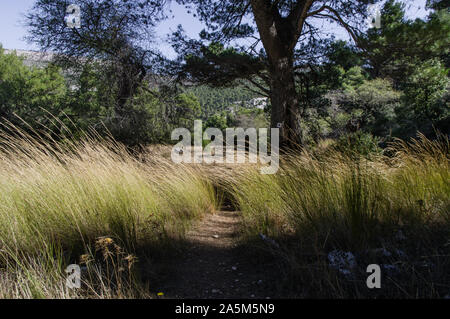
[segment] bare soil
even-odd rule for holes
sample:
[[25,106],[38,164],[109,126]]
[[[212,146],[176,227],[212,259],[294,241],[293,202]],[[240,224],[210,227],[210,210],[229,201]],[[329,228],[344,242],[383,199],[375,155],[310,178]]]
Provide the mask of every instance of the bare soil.
[[159,291],[163,291],[166,298],[218,299],[237,298],[247,299],[256,298],[273,298],[275,294],[272,290],[274,277],[273,266],[270,262],[262,262],[251,252],[249,247],[243,247],[239,245],[240,216],[238,211],[227,211],[223,210],[205,216],[187,235],[185,248],[175,260],[179,263],[172,265],[170,277],[160,285]]

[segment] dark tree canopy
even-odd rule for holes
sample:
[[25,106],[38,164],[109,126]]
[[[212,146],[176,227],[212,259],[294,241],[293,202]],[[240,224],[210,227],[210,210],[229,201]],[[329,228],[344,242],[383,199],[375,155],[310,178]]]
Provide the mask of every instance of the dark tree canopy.
[[390,77],[395,81],[396,87],[404,86],[404,82],[408,73],[418,65],[429,59],[438,58],[446,62],[448,68],[448,58],[450,50],[450,29],[448,21],[448,15],[442,15],[438,13],[433,13],[425,20],[418,19],[414,20],[407,20],[405,16],[405,4],[393,0],[389,0],[385,4],[382,10],[383,22],[380,29],[371,29],[362,37],[360,41],[365,49],[364,54],[371,65],[373,76]]
[[[190,94],[181,94],[177,87],[169,85],[171,79],[160,76],[163,59],[156,44],[154,31],[160,21],[166,19],[165,10],[171,0],[37,0],[27,16],[30,35],[29,39],[39,45],[43,51],[50,51],[56,53],[55,63],[62,66],[69,84],[73,89],[69,90],[69,109],[89,118],[88,113],[97,113],[97,119],[94,128],[101,131],[103,124],[116,139],[132,146],[151,141],[167,141],[173,128],[181,126],[188,127],[197,113],[198,102]],[[72,12],[68,9],[70,4],[79,6],[81,22],[79,27],[68,24],[67,18]]]
[[[175,61],[165,60],[155,47],[154,30],[164,18],[171,0],[54,0],[37,0],[28,17],[31,40],[37,42],[42,49],[58,53],[59,62],[70,66],[69,70],[82,73],[85,66],[91,64],[99,65],[107,82],[105,89],[111,88],[113,98],[116,118],[128,117],[130,101],[138,93],[149,88],[143,84],[150,74],[177,74],[183,83],[204,84],[215,87],[245,85],[252,91],[271,98],[267,108],[270,112],[271,127],[280,127],[281,146],[291,147],[296,144],[305,144],[305,121],[309,113],[318,104],[310,102],[327,91],[342,87],[342,74],[359,74],[363,68],[368,77],[392,78],[395,89],[403,90],[412,79],[419,84],[425,80],[419,77],[416,65],[426,62],[430,73],[439,73],[443,66],[428,60],[434,58],[448,68],[448,15],[443,14],[444,1],[426,1],[432,12],[427,20],[407,20],[404,16],[404,8],[392,0],[385,5],[380,29],[368,29],[369,5],[378,4],[377,0],[175,0],[206,25],[198,40],[186,37],[181,25],[172,35],[171,42],[178,55]],[[81,10],[81,28],[71,28],[66,25],[67,7],[71,4],[79,5]],[[334,41],[333,33],[339,28],[348,34],[352,43]],[[409,92],[416,104],[422,100],[415,97],[421,92]],[[158,92],[174,92],[173,87]]]
[[198,16],[206,25],[206,30],[202,31],[200,40],[185,39],[181,28],[174,34],[173,43],[181,58],[178,62],[182,63],[181,73],[189,76],[193,80],[218,85],[230,85],[235,80],[245,78],[270,97],[272,106],[271,127],[281,127],[282,144],[301,143],[301,121],[302,111],[296,89],[299,78],[296,74],[296,70],[303,70],[308,67],[308,61],[320,59],[320,52],[316,49],[322,41],[328,37],[320,21],[327,20],[344,28],[357,44],[363,29],[367,27],[368,5],[378,1],[356,0],[351,1],[331,0],[326,1],[316,0],[233,0],[229,1],[209,0],[176,0],[185,6],[194,5]]
[[[158,51],[152,47],[154,37],[153,30],[156,24],[165,18],[164,14],[165,0],[104,0],[100,1],[88,0],[37,0],[33,8],[27,17],[30,33],[29,40],[38,43],[42,49],[58,53],[59,63],[71,65],[73,70],[79,69],[91,60],[101,61],[104,68],[111,75],[111,79],[118,88],[117,104],[116,111],[119,116],[125,112],[126,101],[134,94],[142,81],[151,70],[155,60],[159,56]],[[79,5],[81,15],[81,28],[69,28],[64,17],[68,16],[67,9],[69,5]]]

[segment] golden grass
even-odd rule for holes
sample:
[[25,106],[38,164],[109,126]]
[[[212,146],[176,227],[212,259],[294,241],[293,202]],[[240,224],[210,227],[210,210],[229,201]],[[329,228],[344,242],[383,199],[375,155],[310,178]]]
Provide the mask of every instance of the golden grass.
[[[331,149],[284,156],[280,172],[275,175],[260,175],[256,170],[244,172],[233,186],[233,195],[242,213],[244,231],[248,240],[257,242],[261,234],[273,239],[281,246],[269,247],[260,241],[264,249],[269,249],[293,274],[288,281],[295,282],[297,287],[309,287],[311,296],[330,297],[367,297],[368,293],[365,287],[365,268],[360,269],[361,281],[353,280],[354,285],[345,288],[338,286],[351,281],[340,278],[327,266],[327,253],[335,249],[352,252],[364,260],[367,256],[367,251],[385,246],[394,251],[400,249],[406,253],[408,261],[393,258],[392,263],[404,266],[404,281],[382,292],[393,297],[438,297],[437,288],[450,287],[450,274],[447,269],[450,264],[449,238],[450,234],[450,178],[448,137],[442,136],[432,142],[421,135],[407,143],[399,140],[393,143],[387,151],[393,156],[372,156],[370,160],[355,154],[345,155]],[[427,263],[437,265],[435,269],[426,269],[421,274],[419,265],[424,261],[420,258],[428,258]],[[398,242],[395,238],[400,230],[406,235],[405,241]],[[368,264],[374,262],[367,258]]]
[[[30,292],[21,291],[23,276],[34,278],[31,282],[39,282],[37,271],[45,273],[41,263],[49,263],[56,273],[45,279],[46,284],[39,289],[43,296],[51,296],[51,291],[58,291],[57,296],[65,296],[62,282],[52,283],[53,278],[62,279],[66,276],[61,273],[62,265],[71,261],[76,263],[79,255],[94,245],[98,237],[109,236],[125,249],[131,251],[159,244],[163,241],[182,236],[192,220],[214,210],[217,204],[213,186],[191,167],[176,165],[156,154],[145,154],[152,157],[152,162],[132,157],[125,147],[110,139],[102,139],[95,135],[87,136],[79,142],[56,143],[50,136],[36,137],[10,125],[0,133],[0,267],[6,267],[6,271],[17,275],[15,286],[16,297],[30,297]],[[52,260],[59,253],[61,258],[55,266]],[[58,289],[43,288],[48,284],[52,286],[57,285]],[[12,285],[10,281],[0,286]]]
[[299,155],[293,154],[285,156],[283,166],[278,175],[261,175],[254,171],[244,173],[234,186],[234,195],[242,211],[249,233],[262,233],[273,237],[291,231],[295,232],[313,228],[317,230],[327,228],[341,229],[348,237],[348,242],[354,242],[359,235],[369,236],[374,222],[422,224],[432,218],[443,221],[448,217],[450,198],[450,181],[448,139],[441,137],[441,141],[429,141],[423,135],[409,143],[398,141],[391,145],[390,150],[394,157],[379,156],[370,160],[363,157],[356,159],[331,150],[324,154],[316,155],[306,151]]
[[[194,220],[217,209],[222,195],[231,198],[242,213],[244,239],[253,240],[264,234],[282,245],[272,252],[299,274],[308,269],[300,284],[309,283],[318,296],[337,297],[348,296],[348,288],[329,271],[323,258],[332,248],[357,252],[390,244],[393,234],[400,229],[404,230],[411,241],[411,251],[416,249],[415,243],[423,244],[430,254],[447,239],[450,222],[449,138],[441,136],[433,142],[421,135],[408,143],[398,140],[387,150],[390,156],[373,156],[369,159],[340,153],[327,144],[315,151],[283,155],[279,172],[274,175],[261,175],[258,165],[196,165],[173,164],[170,158],[170,146],[149,147],[137,156],[132,154],[122,145],[109,138],[102,138],[93,133],[76,142],[69,140],[55,142],[50,135],[29,134],[6,123],[0,139],[0,298],[115,298],[150,297],[148,287],[143,287],[133,266],[139,259],[137,252],[182,238]],[[71,263],[82,263],[86,278],[80,291],[66,288],[64,268]],[[412,287],[403,287],[404,291],[417,288],[414,278]],[[320,269],[321,275],[312,270]]]

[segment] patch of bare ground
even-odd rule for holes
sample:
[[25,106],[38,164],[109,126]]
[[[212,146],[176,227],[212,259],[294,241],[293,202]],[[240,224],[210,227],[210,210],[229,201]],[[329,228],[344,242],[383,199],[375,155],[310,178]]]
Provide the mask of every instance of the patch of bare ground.
[[240,221],[239,212],[222,210],[205,216],[187,235],[185,246],[176,258],[176,264],[171,265],[170,277],[158,285],[159,291],[163,291],[166,298],[197,299],[220,299],[237,298],[241,299],[262,298],[271,298],[275,297],[272,290],[274,277],[274,266],[269,263],[261,263],[249,249],[240,245],[239,240]]

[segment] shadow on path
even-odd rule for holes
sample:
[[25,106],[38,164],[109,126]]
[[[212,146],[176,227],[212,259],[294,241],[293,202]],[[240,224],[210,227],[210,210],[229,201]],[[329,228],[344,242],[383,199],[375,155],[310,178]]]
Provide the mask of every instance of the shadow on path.
[[242,247],[237,243],[240,226],[239,212],[233,211],[219,211],[214,214],[206,215],[187,235],[185,249],[180,252],[180,256],[173,259],[175,264],[168,266],[172,270],[168,278],[159,284],[157,288],[164,293],[166,298],[191,298],[195,299],[224,298],[274,298],[274,292],[269,288],[275,285],[269,281],[274,279],[274,266],[269,264],[263,264],[254,258],[255,254]]

